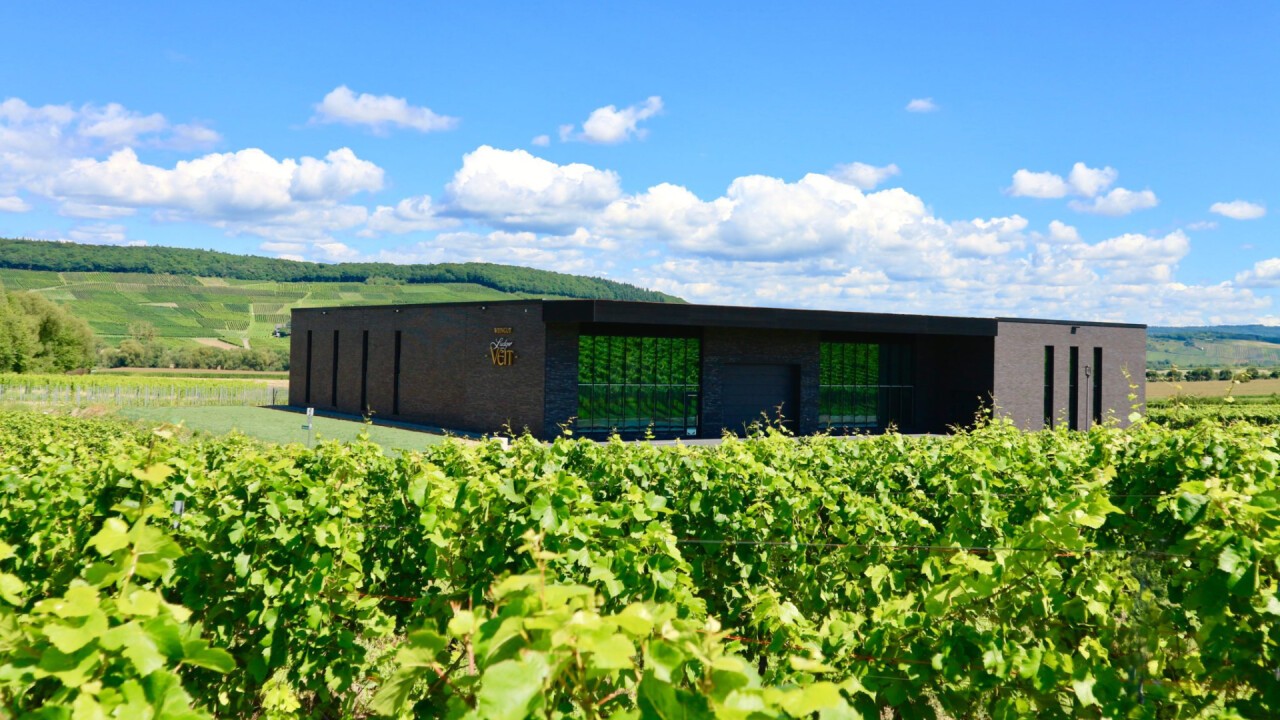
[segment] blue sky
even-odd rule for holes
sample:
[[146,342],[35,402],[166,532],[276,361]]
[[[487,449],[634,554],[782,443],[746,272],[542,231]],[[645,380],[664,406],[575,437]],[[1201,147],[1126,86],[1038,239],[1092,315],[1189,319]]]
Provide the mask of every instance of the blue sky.
[[992,3],[961,8],[949,3],[649,3],[290,4],[9,3],[0,8],[9,62],[0,65],[0,235],[72,241],[188,246],[317,260],[492,261],[599,275],[660,289],[700,302],[953,314],[1075,317],[1170,324],[1280,321],[1276,288],[1280,286],[1280,6],[1273,3]]

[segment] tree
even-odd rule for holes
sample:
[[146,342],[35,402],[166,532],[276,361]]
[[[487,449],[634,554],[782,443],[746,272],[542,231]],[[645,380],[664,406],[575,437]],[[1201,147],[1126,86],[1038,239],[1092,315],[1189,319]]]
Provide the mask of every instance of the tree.
[[4,295],[0,307],[0,371],[19,372],[63,372],[91,367],[94,363],[97,340],[87,323],[73,316],[60,306],[35,293],[23,292]]
[[155,339],[157,332],[155,327],[151,322],[144,321],[135,321],[128,324],[127,329],[129,336],[138,343],[145,346],[151,344]]

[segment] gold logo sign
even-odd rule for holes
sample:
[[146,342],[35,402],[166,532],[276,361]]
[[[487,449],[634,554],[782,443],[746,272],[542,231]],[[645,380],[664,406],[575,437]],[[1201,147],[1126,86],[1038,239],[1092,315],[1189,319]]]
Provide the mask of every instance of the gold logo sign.
[[512,327],[494,327],[492,332],[496,335],[508,335],[512,334]]
[[504,367],[513,365],[516,358],[516,354],[513,348],[513,342],[506,338],[497,338],[490,343],[490,355],[493,366]]

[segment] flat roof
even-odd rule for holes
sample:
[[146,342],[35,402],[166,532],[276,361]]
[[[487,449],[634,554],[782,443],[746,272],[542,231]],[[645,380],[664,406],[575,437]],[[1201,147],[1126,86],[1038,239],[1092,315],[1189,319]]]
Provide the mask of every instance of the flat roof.
[[534,304],[542,307],[543,322],[729,327],[763,329],[785,329],[834,332],[933,334],[943,335],[996,336],[1000,322],[1034,323],[1145,329],[1147,325],[1088,321],[1052,320],[1001,317],[984,318],[843,311],[814,310],[608,300],[539,300],[535,299],[461,302],[292,308],[293,313],[357,311],[384,309],[408,309],[445,307]]

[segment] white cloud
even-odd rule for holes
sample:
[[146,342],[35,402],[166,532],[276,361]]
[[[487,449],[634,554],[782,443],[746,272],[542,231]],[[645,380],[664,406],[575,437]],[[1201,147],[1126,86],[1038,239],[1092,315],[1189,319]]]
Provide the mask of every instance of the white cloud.
[[320,123],[338,123],[350,125],[364,125],[380,133],[393,126],[427,132],[450,130],[458,126],[458,118],[437,114],[427,107],[410,105],[406,99],[388,95],[356,94],[343,84],[327,94],[316,107],[312,121]]
[[911,99],[905,108],[908,112],[919,113],[928,113],[937,111],[939,107],[931,97]]
[[30,204],[20,197],[14,196],[2,196],[0,199],[0,212],[19,213],[28,212],[31,208]]
[[591,221],[596,214],[621,195],[619,177],[611,171],[603,171],[584,164],[558,165],[522,150],[509,151],[483,146],[464,156],[462,165],[445,189],[450,214],[484,222],[498,228],[566,232]]
[[1121,216],[1140,210],[1152,208],[1158,205],[1158,200],[1154,192],[1149,190],[1131,191],[1124,188],[1115,188],[1106,194],[1093,198],[1092,202],[1073,200],[1067,205],[1072,209],[1078,212],[1111,216]]
[[1067,206],[1078,212],[1115,216],[1125,215],[1135,211],[1154,207],[1159,203],[1155,193],[1150,190],[1134,191],[1118,187],[1103,195],[1098,195],[1113,184],[1119,173],[1111,167],[1091,168],[1081,162],[1076,162],[1066,179],[1052,172],[1036,172],[1020,169],[1014,173],[1012,184],[1006,191],[1014,197],[1061,198],[1071,194],[1081,198],[1092,198],[1091,202],[1072,200]]
[[222,142],[222,137],[217,131],[199,124],[181,124],[173,127],[171,137],[158,143],[159,146],[180,151],[192,151],[212,148]]
[[80,113],[78,132],[82,137],[99,139],[108,146],[123,146],[135,144],[140,136],[154,134],[166,129],[168,124],[163,115],[156,113],[145,116],[127,109],[116,103],[111,103],[103,107],[86,106]]
[[1024,169],[1020,169],[1014,173],[1012,184],[1008,191],[1013,197],[1060,198],[1066,196],[1069,188],[1066,182],[1058,175],[1051,172],[1034,172]]
[[402,199],[396,206],[378,206],[368,219],[366,229],[358,233],[365,237],[373,237],[383,234],[402,234],[412,232],[439,230],[457,225],[458,220],[439,216],[430,196],[422,196]]
[[1219,225],[1216,221],[1199,221],[1190,223],[1186,227],[1186,229],[1194,231],[1210,230],[1217,229]]
[[1081,162],[1076,162],[1069,174],[1068,181],[1075,193],[1085,197],[1093,197],[1113,184],[1118,176],[1118,172],[1111,167],[1097,168],[1090,168]]
[[202,125],[190,123],[173,126],[159,113],[144,114],[130,110],[116,103],[100,106],[88,104],[76,108],[66,105],[29,106],[19,98],[9,98],[0,103],[0,193],[11,193],[16,189],[45,181],[78,158],[97,156],[125,147],[149,147],[186,150],[208,147],[222,140],[216,132]]
[[137,213],[135,208],[93,204],[73,201],[65,201],[58,207],[58,214],[67,217],[93,219],[111,219],[131,216]]
[[1270,258],[1256,262],[1251,269],[1242,272],[1236,275],[1235,282],[1240,285],[1247,287],[1270,288],[1280,287],[1280,258]]
[[889,178],[897,175],[901,172],[896,164],[891,164],[884,166],[876,166],[859,162],[837,165],[828,175],[835,179],[863,190],[871,190]]
[[538,147],[546,147],[550,145],[551,140],[549,135],[544,134],[534,137],[531,141],[531,145]]
[[128,237],[128,230],[122,225],[118,224],[97,223],[93,224],[80,225],[67,232],[67,240],[78,243],[87,244],[99,244],[129,246],[146,246],[147,242],[143,240],[132,239]]
[[1235,200],[1228,202],[1217,202],[1210,206],[1210,212],[1229,218],[1237,220],[1251,220],[1266,216],[1266,209],[1263,205],[1241,200]]
[[143,163],[132,149],[116,150],[104,162],[90,158],[77,159],[48,183],[48,194],[81,202],[128,207],[145,207],[172,210],[205,218],[233,219],[291,212],[295,203],[310,201],[335,201],[363,191],[376,191],[382,187],[383,171],[374,164],[359,159],[347,147],[330,152],[323,161],[313,158],[276,160],[262,150],[253,148],[231,153],[212,154],[187,161],[179,161],[171,170]]
[[638,127],[638,123],[660,113],[664,106],[660,96],[651,96],[644,101],[619,110],[616,106],[610,105],[594,110],[583,124],[579,133],[573,125],[562,125],[559,130],[561,141],[581,141],[600,144],[616,144],[635,138],[644,138],[647,133],[646,129]]
[[1053,219],[1049,224],[1050,238],[1057,242],[1068,243],[1075,243],[1082,242],[1078,230],[1074,227]]

